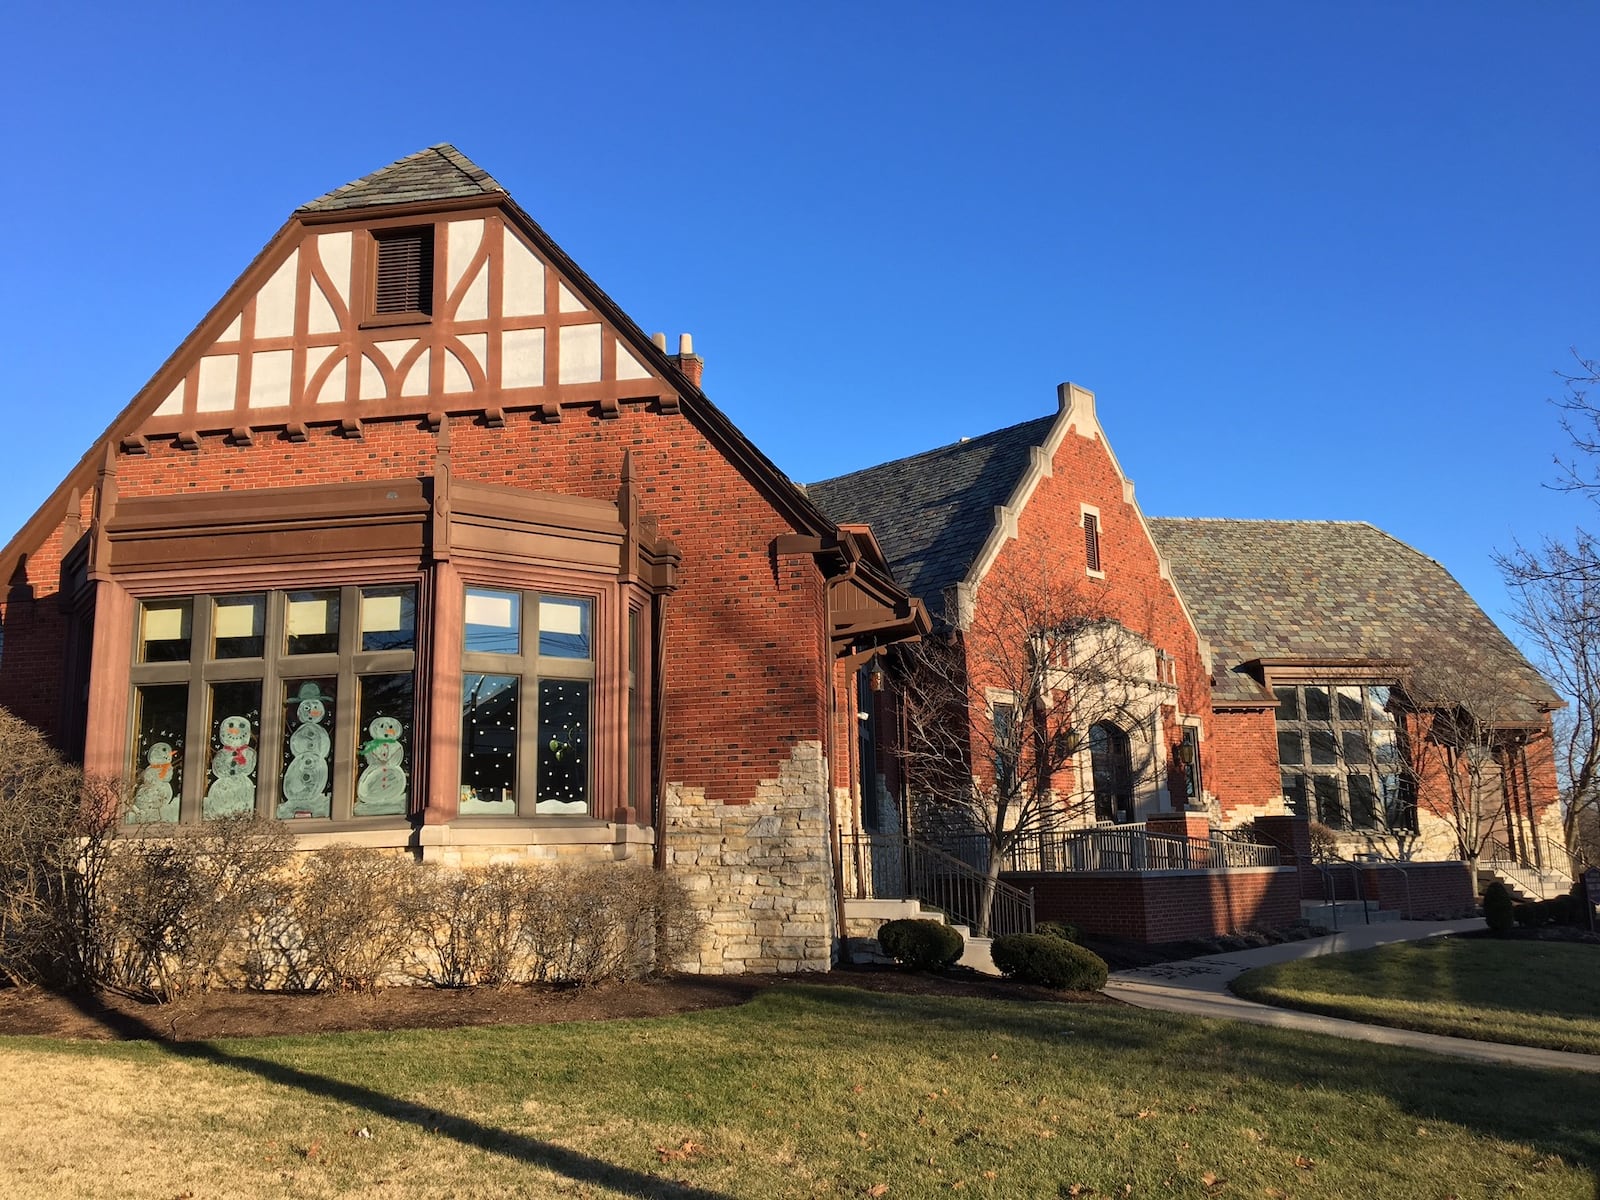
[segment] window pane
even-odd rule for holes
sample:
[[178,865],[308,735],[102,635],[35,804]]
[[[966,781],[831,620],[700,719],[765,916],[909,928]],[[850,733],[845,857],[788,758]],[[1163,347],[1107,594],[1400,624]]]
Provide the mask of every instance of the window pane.
[[1398,773],[1401,765],[1399,750],[1395,728],[1377,728],[1371,731],[1372,756],[1379,769],[1391,773]]
[[291,592],[287,594],[285,624],[287,654],[306,654],[338,653],[339,647],[340,594],[337,590]]
[[189,658],[192,621],[192,599],[184,598],[147,601],[141,605],[140,662],[149,663],[184,661]]
[[249,815],[255,812],[257,752],[262,686],[259,680],[214,684],[210,690],[209,727],[211,731],[210,783],[202,805],[203,817],[210,818]]
[[1303,739],[1299,730],[1279,728],[1278,733],[1278,752],[1281,765],[1298,767],[1304,765]]
[[1304,688],[1305,700],[1305,715],[1307,720],[1328,720],[1330,716],[1330,700],[1327,688],[1316,685],[1308,685]]
[[1373,828],[1375,822],[1375,808],[1376,792],[1371,776],[1353,774],[1348,777],[1352,827],[1359,829]]
[[591,607],[589,601],[545,596],[539,600],[539,652],[540,656],[574,659],[589,659],[591,655]]
[[1350,768],[1358,770],[1369,767],[1372,763],[1372,753],[1365,732],[1346,728],[1341,731],[1345,765]]
[[169,823],[178,821],[182,781],[182,762],[188,706],[188,686],[184,684],[137,687],[134,694],[136,740],[134,766],[136,784],[132,805],[126,819],[130,823]]
[[520,593],[467,588],[465,602],[465,638],[464,647],[467,652],[483,652],[515,655],[520,653]]
[[1342,686],[1336,689],[1338,716],[1341,721],[1356,721],[1361,719],[1362,715],[1361,688],[1352,686]]
[[519,691],[520,677],[506,675],[468,675],[464,682],[461,742],[460,813],[515,815]]
[[1331,729],[1314,729],[1309,730],[1309,739],[1312,765],[1336,765],[1338,761],[1336,741]]
[[370,651],[415,649],[415,590],[409,586],[363,588],[361,596],[361,651]]
[[1283,774],[1282,779],[1282,790],[1287,804],[1291,813],[1297,816],[1307,816],[1306,797],[1305,776],[1296,774]]
[[1299,721],[1301,717],[1298,694],[1298,689],[1293,686],[1279,686],[1274,688],[1274,692],[1279,702],[1279,707],[1276,715],[1278,721]]
[[356,784],[355,815],[403,815],[408,811],[409,787],[410,742],[413,726],[413,675],[372,675],[359,677],[357,745],[360,772]]
[[264,650],[265,597],[261,595],[218,597],[213,603],[212,633],[213,639],[212,658],[220,660],[262,657]]
[[538,724],[537,792],[536,811],[540,813],[584,815],[588,813],[590,699],[591,683],[581,680],[547,679],[539,681]]
[[1337,777],[1324,775],[1312,776],[1318,820],[1332,828],[1337,829],[1343,827],[1343,817],[1339,792],[1339,783]]
[[332,678],[286,681],[283,686],[285,711],[281,797],[274,811],[279,819],[325,818],[331,816],[331,790],[330,786],[332,731],[336,726],[334,696],[336,681]]
[[1366,701],[1369,718],[1375,721],[1382,721],[1392,723],[1393,717],[1387,710],[1391,700],[1391,689],[1387,686],[1371,686],[1366,689]]

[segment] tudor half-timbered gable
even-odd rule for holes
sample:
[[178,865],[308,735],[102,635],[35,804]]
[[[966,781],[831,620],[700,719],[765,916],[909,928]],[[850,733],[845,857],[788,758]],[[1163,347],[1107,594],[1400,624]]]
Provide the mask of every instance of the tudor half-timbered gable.
[[[353,838],[454,861],[479,856],[642,858],[685,873],[710,914],[698,966],[710,970],[827,965],[834,935],[829,905],[828,673],[837,654],[917,631],[921,611],[872,564],[851,570],[851,543],[699,391],[700,359],[648,338],[483,171],[450,146],[432,147],[309,203],[295,214],[8,547],[0,702],[43,727],[94,773],[128,781],[130,823],[159,829],[245,811],[290,822],[305,846]],[[775,892],[769,926],[750,926],[760,889]]]

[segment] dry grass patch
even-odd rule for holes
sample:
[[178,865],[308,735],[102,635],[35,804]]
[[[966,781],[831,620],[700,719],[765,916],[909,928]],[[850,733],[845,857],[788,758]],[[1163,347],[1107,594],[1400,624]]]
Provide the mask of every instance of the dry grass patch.
[[119,1196],[455,1196],[855,1197],[1290,1196],[1303,1200],[1361,1195],[1593,1197],[1600,1135],[1587,1115],[1600,1107],[1600,1079],[1562,1078],[1254,1027],[1201,1022],[1114,1006],[1031,1004],[798,987],[767,991],[749,1005],[659,1020],[251,1040],[171,1046],[0,1042],[0,1071],[28,1082],[0,1115],[0,1138],[21,1149],[0,1165],[0,1188],[14,1195]]

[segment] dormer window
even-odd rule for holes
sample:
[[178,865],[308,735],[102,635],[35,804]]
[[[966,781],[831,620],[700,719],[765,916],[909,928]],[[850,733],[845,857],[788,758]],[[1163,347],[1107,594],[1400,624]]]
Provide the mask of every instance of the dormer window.
[[434,230],[428,227],[375,232],[376,262],[373,313],[378,316],[408,314],[431,314],[433,291]]

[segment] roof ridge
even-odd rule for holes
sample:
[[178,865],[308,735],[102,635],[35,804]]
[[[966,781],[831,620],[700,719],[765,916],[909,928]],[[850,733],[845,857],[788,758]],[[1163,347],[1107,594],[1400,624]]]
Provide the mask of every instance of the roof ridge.
[[1028,419],[972,437],[963,437],[956,441],[893,459],[887,460],[825,479],[815,481],[807,486],[818,486],[839,482],[888,467],[907,463],[939,453],[971,446],[977,446],[1001,435],[1012,432],[1025,426],[1054,420],[1060,413],[1053,413]]
[[[340,206],[338,202],[379,181],[385,174],[402,172],[409,165],[420,163],[431,155],[446,165],[468,185],[484,194],[497,193],[508,195],[505,188],[486,171],[451,143],[443,142],[431,145],[395,160],[376,170],[344,184],[300,206],[294,212],[302,213]],[[381,199],[369,203],[384,203]]]
[[1369,521],[1361,519],[1301,518],[1249,518],[1182,516],[1150,516],[1146,519],[1158,521],[1185,521],[1241,524],[1312,525],[1363,525],[1381,532],[1386,532]]

